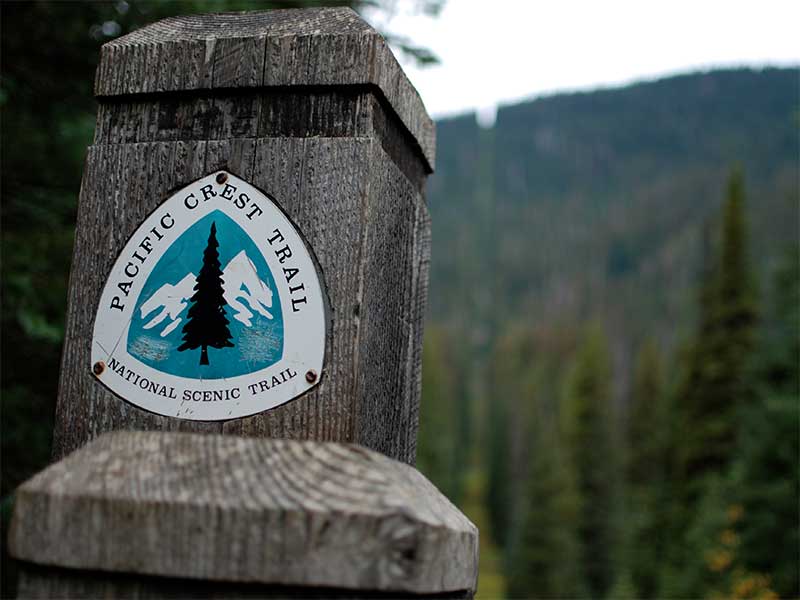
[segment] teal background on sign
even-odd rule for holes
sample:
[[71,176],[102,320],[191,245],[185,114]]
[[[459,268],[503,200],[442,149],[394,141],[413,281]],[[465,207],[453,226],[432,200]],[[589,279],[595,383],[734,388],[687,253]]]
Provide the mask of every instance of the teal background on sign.
[[[194,224],[168,248],[149,276],[137,301],[127,339],[127,351],[132,356],[157,370],[177,376],[198,379],[218,379],[248,374],[268,367],[281,359],[283,352],[284,330],[280,300],[273,276],[261,253],[246,232],[221,210],[216,210]],[[250,286],[238,277],[222,275],[227,296],[232,285],[242,306],[237,308],[229,304],[224,306],[234,347],[217,349],[208,347],[209,365],[199,365],[201,349],[177,351],[181,344],[195,278],[201,269],[212,223],[216,224],[220,268],[224,270],[234,258],[239,265],[250,263],[254,269],[245,268],[244,272],[251,277]],[[252,297],[257,295],[258,279],[271,291],[271,305],[257,304],[273,318],[260,314]],[[173,312],[148,330],[144,326],[171,307]],[[143,317],[142,308],[154,295],[153,308]],[[249,322],[250,326],[233,317],[237,315]],[[181,319],[177,325],[172,325],[176,317]]]

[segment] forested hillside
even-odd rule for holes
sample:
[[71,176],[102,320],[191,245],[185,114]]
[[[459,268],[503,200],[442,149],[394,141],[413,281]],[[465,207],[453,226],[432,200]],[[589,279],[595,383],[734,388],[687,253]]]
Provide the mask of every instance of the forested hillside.
[[426,339],[420,465],[449,495],[467,507],[485,503],[489,517],[481,537],[499,547],[497,564],[509,597],[769,597],[797,595],[798,403],[798,224],[800,216],[798,177],[800,106],[797,69],[744,69],[684,75],[622,88],[552,96],[501,108],[494,128],[480,129],[471,114],[438,122],[437,170],[428,189],[434,231],[430,309]]
[[724,180],[733,165],[740,165],[745,175],[753,233],[753,256],[761,274],[772,268],[783,244],[796,239],[798,216],[796,199],[798,140],[797,70],[770,69],[762,71],[740,70],[687,75],[611,90],[554,96],[499,109],[495,128],[481,131],[472,115],[438,122],[437,170],[429,186],[429,200],[434,226],[430,320],[481,333],[476,314],[497,313],[500,321],[520,320],[539,326],[595,316],[608,320],[629,343],[646,334],[657,334],[671,340],[691,315],[691,290],[700,267],[703,229],[719,207]]

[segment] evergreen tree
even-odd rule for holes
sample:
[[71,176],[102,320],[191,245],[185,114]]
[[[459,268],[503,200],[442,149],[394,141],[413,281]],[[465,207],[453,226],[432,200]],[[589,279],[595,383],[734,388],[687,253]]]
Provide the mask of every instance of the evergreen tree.
[[567,378],[564,406],[563,424],[567,454],[575,477],[579,497],[578,532],[581,571],[591,597],[604,596],[614,579],[614,548],[615,544],[614,493],[616,472],[611,429],[611,410],[610,367],[606,339],[599,327],[593,327],[588,332]]
[[649,598],[654,596],[664,543],[664,524],[662,495],[667,476],[667,443],[669,432],[669,417],[665,407],[660,356],[656,344],[651,339],[642,346],[637,359],[626,433],[626,512],[628,516],[624,554],[626,568],[616,586],[636,590],[639,597]]
[[196,280],[187,322],[183,327],[183,344],[178,347],[178,352],[201,347],[200,365],[209,365],[207,350],[208,346],[219,349],[233,346],[224,307],[228,305],[223,296],[222,274],[219,258],[215,223],[212,223],[207,245],[203,255],[203,264]]
[[723,576],[719,561],[713,565],[706,563],[706,557],[717,551],[718,538],[725,531],[725,515],[735,497],[729,477],[741,436],[743,418],[757,403],[752,366],[755,346],[756,309],[753,282],[747,259],[747,224],[745,216],[743,182],[739,171],[730,175],[723,209],[719,240],[709,258],[699,300],[700,309],[697,328],[684,359],[687,376],[675,394],[676,424],[674,446],[676,453],[674,492],[675,504],[671,512],[669,529],[671,541],[660,584],[660,595],[696,596],[722,589]]
[[748,411],[746,425],[742,433],[742,455],[736,464],[732,478],[735,492],[732,496],[742,508],[742,517],[736,528],[740,543],[738,555],[740,566],[746,571],[767,576],[771,587],[782,598],[800,598],[800,586],[798,571],[800,563],[800,533],[798,529],[798,499],[800,495],[800,483],[798,425],[800,421],[800,393],[765,389],[766,394]]
[[747,259],[747,239],[742,175],[737,171],[730,176],[723,212],[718,259],[713,260],[701,293],[699,326],[694,342],[686,388],[680,396],[685,442],[682,460],[683,476],[687,486],[687,499],[690,503],[697,497],[705,475],[723,472],[730,461],[735,445],[738,426],[738,413],[752,396],[752,382],[749,378],[756,320],[754,289]]
[[510,465],[508,398],[501,393],[489,403],[488,425],[486,434],[488,439],[487,458],[487,475],[488,483],[486,495],[487,507],[492,536],[502,548],[506,547],[512,509]]
[[487,407],[488,476],[487,505],[493,537],[506,552],[508,559],[508,539],[513,515],[517,507],[515,503],[521,488],[520,483],[527,475],[524,463],[519,459],[526,455],[520,443],[528,434],[527,403],[522,400],[530,397],[530,384],[534,374],[532,345],[530,331],[525,327],[499,338],[492,357],[490,373],[493,396]]
[[464,463],[459,460],[458,450],[457,412],[463,408],[456,398],[456,370],[448,353],[449,349],[448,338],[440,328],[427,326],[424,343],[422,371],[423,375],[417,463],[420,470],[453,502],[457,502],[460,494]]
[[638,592],[634,583],[632,575],[626,568],[619,572],[613,585],[606,595],[608,600],[641,600],[644,596]]
[[800,598],[800,585],[798,569],[800,562],[800,532],[797,525],[797,503],[800,496],[800,470],[797,465],[800,448],[800,342],[800,268],[796,246],[789,250],[775,278],[774,304],[769,314],[758,369],[758,400],[744,412],[740,457],[734,468],[733,478],[742,510],[742,518],[737,529],[741,539],[740,559],[744,570],[769,576],[771,586],[780,597]]
[[578,502],[574,479],[563,452],[557,430],[544,414],[534,423],[528,473],[520,510],[519,526],[514,529],[508,572],[508,595],[512,598],[572,598],[584,596],[585,592],[580,573],[579,551],[577,538]]
[[649,339],[641,348],[636,360],[627,428],[628,455],[626,462],[627,481],[637,488],[647,487],[659,474],[653,471],[659,469],[662,448],[660,430],[663,426],[662,402],[663,382],[660,354],[657,345]]

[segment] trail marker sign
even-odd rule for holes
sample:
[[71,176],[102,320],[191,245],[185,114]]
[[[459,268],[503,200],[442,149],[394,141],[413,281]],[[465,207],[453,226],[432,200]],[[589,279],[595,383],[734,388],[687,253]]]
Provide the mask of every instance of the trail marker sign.
[[325,301],[314,260],[298,230],[272,199],[242,179],[223,171],[205,176],[172,195],[143,221],[121,251],[105,284],[95,318],[90,369],[103,384],[121,398],[154,413],[192,420],[222,420],[251,415],[276,406],[304,393],[319,382],[325,351]]
[[430,256],[430,220],[424,185],[434,166],[435,130],[422,102],[381,36],[349,8],[175,16],[143,27],[102,46],[95,87],[98,109],[94,141],[88,148],[78,207],[53,442],[54,458],[62,458],[108,430],[161,430],[356,443],[410,464],[415,460],[421,384],[422,343]]

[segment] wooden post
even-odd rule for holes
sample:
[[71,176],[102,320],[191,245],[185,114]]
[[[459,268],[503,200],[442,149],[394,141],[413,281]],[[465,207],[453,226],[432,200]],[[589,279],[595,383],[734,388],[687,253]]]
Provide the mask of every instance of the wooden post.
[[20,598],[145,597],[471,597],[477,585],[478,533],[474,525],[413,467],[418,421],[422,327],[428,281],[429,223],[423,185],[433,166],[434,128],[420,100],[380,36],[348,9],[314,9],[172,18],[156,23],[103,46],[96,84],[99,108],[94,145],[89,149],[80,198],[55,433],[55,463],[18,488],[9,538],[9,553],[20,561]]
[[[434,127],[422,103],[382,38],[350,9],[313,9],[178,17],[158,22],[103,45],[95,86],[99,107],[94,144],[89,148],[80,197],[54,439],[54,457],[62,457],[102,433],[116,429],[171,430],[358,443],[407,463],[414,464],[420,387],[422,325],[427,293],[430,225],[424,197],[424,179],[433,169]],[[123,248],[148,215],[177,190],[220,169],[265,192],[294,223],[313,255],[328,305],[324,366],[318,384],[304,395],[270,410],[232,420],[189,420],[147,411],[113,394],[91,370],[92,334],[103,288]]]

